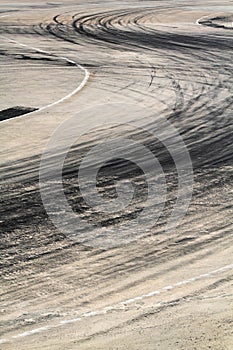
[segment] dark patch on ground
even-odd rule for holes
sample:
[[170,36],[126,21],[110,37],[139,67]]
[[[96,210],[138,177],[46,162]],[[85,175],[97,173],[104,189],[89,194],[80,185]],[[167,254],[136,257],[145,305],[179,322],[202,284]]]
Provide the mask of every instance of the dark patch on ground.
[[0,111],[0,121],[3,121],[9,119],[26,114],[30,113],[34,111],[38,110],[38,108],[28,107],[16,106],[14,107],[13,107],[3,110]]

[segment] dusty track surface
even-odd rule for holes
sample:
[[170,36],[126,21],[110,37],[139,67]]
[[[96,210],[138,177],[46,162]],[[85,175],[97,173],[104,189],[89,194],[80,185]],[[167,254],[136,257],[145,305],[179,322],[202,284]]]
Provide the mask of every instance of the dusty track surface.
[[[1,142],[1,273],[1,349],[205,349],[233,349],[233,321],[232,172],[233,58],[232,1],[203,1],[192,4],[188,1],[129,1],[120,2],[99,0],[95,2],[65,1],[48,3],[41,1],[8,2],[0,0],[0,73],[5,78],[0,88],[1,98]],[[146,199],[146,182],[141,171],[132,163],[116,159],[101,169],[98,179],[99,188],[107,198],[114,198],[116,180],[130,180],[134,184],[135,195],[126,213],[119,212],[111,216],[98,214],[83,201],[77,182],[77,169],[81,159],[92,147],[109,135],[124,135],[147,146],[159,160],[165,173],[168,191],[166,204],[163,213],[151,230],[134,239],[134,227],[129,228],[130,243],[114,247],[104,247],[110,229],[129,221],[137,215]],[[100,124],[99,129],[82,137],[72,148],[65,160],[63,182],[67,198],[74,211],[83,219],[93,224],[83,239],[70,240],[55,227],[44,209],[39,191],[38,176],[41,154],[52,133],[66,119],[88,107],[92,109],[77,115],[81,133],[92,120]],[[165,232],[166,223],[176,199],[178,183],[175,165],[165,147],[144,130],[154,130],[160,117],[168,120],[182,136],[191,156],[194,173],[193,197],[187,214],[179,226],[169,234]],[[108,103],[114,103],[139,105],[145,112],[141,119],[142,130],[131,130],[119,116],[120,126],[100,128],[107,120],[99,112],[98,104],[105,104],[105,113],[118,114]],[[8,110],[14,107],[18,110],[39,109],[14,119]],[[141,118],[140,113],[133,110],[130,120]]]

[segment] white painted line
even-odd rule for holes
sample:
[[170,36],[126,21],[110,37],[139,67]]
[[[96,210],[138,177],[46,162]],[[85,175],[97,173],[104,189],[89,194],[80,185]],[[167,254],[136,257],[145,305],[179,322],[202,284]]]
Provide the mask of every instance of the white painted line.
[[233,270],[233,264],[224,266],[208,273],[202,274],[186,280],[181,281],[172,285],[166,286],[161,289],[153,291],[152,292],[123,301],[111,306],[103,307],[105,308],[95,311],[91,311],[83,314],[76,318],[72,319],[62,320],[57,324],[38,328],[25,332],[19,334],[11,337],[7,339],[0,339],[0,344],[12,342],[13,340],[18,339],[24,338],[32,335],[41,333],[60,327],[82,321],[84,319],[96,316],[104,315],[108,312],[125,310],[128,304],[131,304],[140,300],[153,297],[154,296],[162,294],[160,293],[168,292],[178,287],[189,284],[196,281],[210,277],[225,271]]
[[206,18],[210,18],[208,17],[212,16],[210,17],[215,16],[222,14],[222,12],[217,12],[219,13],[210,14],[202,17],[197,20],[196,19],[196,24],[201,26],[203,25],[199,22],[202,20]]
[[196,20],[196,24],[201,26],[202,24],[199,23],[200,21],[204,19],[209,17],[211,15],[206,15],[208,16],[204,16]]
[[51,327],[50,326],[46,326],[44,327],[43,327],[31,330],[17,335],[12,337],[14,339],[22,338],[25,337],[35,334],[43,332],[51,329]]
[[[69,63],[71,63],[84,72],[85,75],[82,81],[72,92],[60,99],[54,102],[42,107],[35,111],[30,112],[24,115],[18,116],[14,118],[13,119],[26,117],[27,116],[32,113],[37,113],[46,109],[50,108],[63,102],[69,99],[77,93],[84,88],[88,81],[90,76],[90,72],[85,68],[76,62],[68,58],[60,56],[54,55],[53,53],[33,47],[30,46],[11,39],[6,38],[8,37],[0,36],[9,42],[11,42],[19,46],[28,48],[35,51],[36,52],[48,55],[65,61]],[[6,119],[8,120],[3,120],[2,123],[4,122],[6,123],[11,121],[12,119]]]

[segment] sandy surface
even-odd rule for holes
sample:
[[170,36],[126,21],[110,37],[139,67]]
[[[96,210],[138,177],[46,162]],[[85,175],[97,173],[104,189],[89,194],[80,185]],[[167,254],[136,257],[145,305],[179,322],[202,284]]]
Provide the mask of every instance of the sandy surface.
[[[1,111],[14,107],[37,108],[35,112],[1,122],[1,269],[1,330],[0,349],[61,349],[138,350],[202,349],[231,350],[233,345],[232,146],[233,81],[232,74],[233,56],[232,1],[132,1],[43,1],[0,1],[0,37]],[[148,222],[153,222],[156,208],[152,207],[144,221],[136,226],[130,223],[146,203],[146,185],[142,172],[131,163],[117,158],[122,150],[120,145],[114,150],[115,160],[103,167],[98,176],[98,186],[108,200],[115,198],[115,185],[118,180],[132,181],[136,193],[126,212],[101,215],[84,202],[78,185],[77,170],[82,159],[92,147],[101,144],[108,136],[115,137],[123,136],[138,142],[134,144],[134,153],[140,158],[139,143],[145,145],[159,161],[165,173],[167,188],[166,204],[160,219],[147,229]],[[63,181],[66,197],[73,211],[91,225],[72,240],[56,227],[46,212],[41,199],[38,178],[41,156],[52,134],[61,125],[55,149],[58,154],[71,137],[77,136],[64,162]],[[168,233],[165,228],[178,192],[177,170],[165,147],[153,136],[160,120],[170,122],[183,138],[191,157],[194,175],[193,196],[187,213],[178,227]],[[123,243],[110,233],[130,222]],[[53,200],[52,209],[64,224],[66,218],[57,201]],[[48,184],[56,182],[49,171],[53,168],[55,159],[51,157],[48,162]],[[75,117],[75,129],[62,123]],[[46,184],[48,197],[54,198],[54,188]],[[169,130],[165,131],[165,139],[170,139]],[[191,191],[186,185],[184,195]],[[150,165],[150,160],[144,159],[146,166]],[[140,125],[139,129],[134,130],[133,125]],[[177,146],[171,142],[171,149]]]

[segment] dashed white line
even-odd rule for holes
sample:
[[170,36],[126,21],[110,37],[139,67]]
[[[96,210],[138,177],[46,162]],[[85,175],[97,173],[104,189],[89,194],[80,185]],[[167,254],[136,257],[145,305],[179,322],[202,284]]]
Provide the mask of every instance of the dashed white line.
[[161,289],[150,292],[137,297],[125,300],[114,305],[105,307],[99,310],[87,312],[83,314],[76,318],[64,320],[61,321],[57,324],[38,328],[25,332],[19,334],[11,337],[7,339],[0,339],[0,344],[8,343],[14,340],[24,338],[36,334],[52,330],[52,329],[60,327],[82,321],[83,319],[106,314],[107,312],[124,310],[128,305],[143,299],[150,298],[157,295],[160,295],[161,293],[168,292],[176,288],[180,287],[184,285],[190,284],[193,282],[213,276],[222,272],[228,271],[233,269],[233,264],[227,265],[220,268],[207,273],[196,276],[186,280],[181,281],[172,285],[166,286]]

